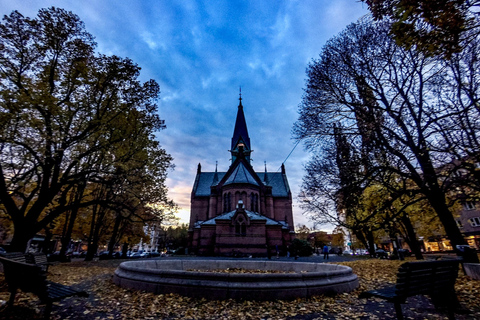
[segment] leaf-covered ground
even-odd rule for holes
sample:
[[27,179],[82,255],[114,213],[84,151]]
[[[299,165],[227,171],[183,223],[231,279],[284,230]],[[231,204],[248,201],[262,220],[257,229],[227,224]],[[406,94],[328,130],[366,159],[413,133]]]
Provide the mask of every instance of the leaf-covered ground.
[[[397,268],[403,262],[371,259],[339,263],[352,267],[360,280],[360,287],[353,292],[332,296],[320,296],[309,299],[299,299],[292,301],[277,301],[267,302],[227,300],[223,301],[211,301],[204,299],[194,299],[171,294],[161,295],[123,289],[113,284],[112,275],[119,261],[75,262],[51,266],[49,270],[49,279],[54,281],[84,289],[90,294],[90,298],[67,298],[55,304],[50,319],[78,319],[85,320],[110,319],[299,319],[395,319],[394,306],[379,299],[357,299],[360,292],[389,285],[395,282]],[[457,319],[480,319],[480,281],[470,280],[461,272],[456,284],[456,289],[462,308],[456,315]],[[33,294],[18,293],[13,308],[0,307],[0,319],[41,319],[44,307]],[[446,315],[434,309],[427,297],[411,297],[403,307],[405,319],[447,319]],[[8,300],[8,295],[3,275],[0,274],[0,300]]]

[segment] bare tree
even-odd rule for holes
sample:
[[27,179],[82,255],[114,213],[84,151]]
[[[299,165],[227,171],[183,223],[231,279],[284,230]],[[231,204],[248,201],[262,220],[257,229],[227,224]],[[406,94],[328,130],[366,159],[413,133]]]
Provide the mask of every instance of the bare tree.
[[438,123],[450,114],[450,110],[445,106],[440,106],[435,95],[440,78],[445,72],[445,65],[414,50],[407,50],[396,45],[395,41],[389,36],[389,25],[385,23],[375,23],[369,18],[365,18],[356,23],[348,26],[346,30],[326,44],[318,60],[312,62],[307,71],[308,77],[306,90],[300,109],[300,117],[294,128],[295,138],[306,139],[308,148],[316,149],[320,140],[324,146],[334,139],[336,126],[341,125],[351,144],[361,146],[361,141],[365,139],[359,119],[369,124],[368,129],[373,133],[369,135],[370,150],[367,155],[371,164],[371,168],[362,168],[369,178],[381,183],[389,180],[377,178],[386,175],[395,175],[401,186],[398,192],[415,192],[427,199],[442,223],[453,246],[466,243],[456,224],[449,206],[446,195],[450,191],[441,182],[438,169],[446,164],[445,152],[436,152],[437,141],[442,138],[438,131]]

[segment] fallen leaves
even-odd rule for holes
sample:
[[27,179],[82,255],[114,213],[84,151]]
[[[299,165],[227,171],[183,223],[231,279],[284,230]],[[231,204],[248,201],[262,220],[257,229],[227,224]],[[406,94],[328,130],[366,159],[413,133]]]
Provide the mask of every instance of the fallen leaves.
[[297,272],[293,271],[271,270],[257,269],[233,268],[227,268],[225,269],[187,269],[187,271],[195,272],[199,272],[230,273],[252,274],[270,274],[291,273],[295,273]]
[[[352,268],[359,277],[360,287],[355,291],[334,296],[316,296],[309,299],[298,299],[291,301],[248,301],[195,299],[172,294],[155,294],[124,289],[116,286],[112,281],[112,275],[120,261],[74,262],[51,266],[49,279],[69,285],[76,285],[90,293],[90,298],[66,298],[53,307],[51,319],[79,319],[86,320],[113,319],[117,320],[144,319],[278,319],[302,319],[308,315],[308,319],[384,319],[395,318],[393,305],[381,300],[358,299],[358,294],[363,291],[390,285],[395,283],[397,269],[402,262],[385,260],[369,259],[340,263]],[[471,319],[480,318],[480,307],[478,303],[480,296],[480,281],[469,280],[461,271],[456,286],[458,297],[464,309],[468,309],[470,313],[457,315],[457,319]],[[26,318],[41,319],[43,306],[38,309],[38,300],[33,294],[17,294],[15,313],[10,314],[10,319],[23,319],[20,309],[24,308],[33,313]],[[407,318],[445,319],[445,315],[437,312],[428,301],[410,303],[402,307]],[[0,277],[0,299],[7,298],[6,288],[1,284],[4,280]],[[228,270],[232,272],[242,272],[246,270]]]

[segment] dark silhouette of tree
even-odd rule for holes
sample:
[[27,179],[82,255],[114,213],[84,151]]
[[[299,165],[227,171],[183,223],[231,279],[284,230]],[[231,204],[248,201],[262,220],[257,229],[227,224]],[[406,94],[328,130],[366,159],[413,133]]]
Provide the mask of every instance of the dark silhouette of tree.
[[[312,62],[307,71],[307,86],[300,110],[300,117],[294,128],[296,138],[305,139],[307,148],[324,150],[335,138],[337,127],[341,125],[350,145],[355,145],[362,160],[368,158],[368,165],[360,166],[365,181],[375,182],[389,189],[392,198],[384,203],[385,207],[406,195],[415,202],[425,198],[439,217],[453,246],[466,243],[455,222],[447,198],[449,184],[442,180],[438,168],[442,168],[449,160],[445,158],[445,149],[438,150],[438,142],[443,136],[438,132],[439,124],[449,113],[448,107],[441,107],[435,94],[446,69],[442,59],[427,57],[420,52],[399,47],[389,35],[390,24],[374,22],[367,17],[356,23],[348,26],[346,30],[326,44],[318,60]],[[323,162],[333,154],[326,152],[320,155]],[[362,149],[362,142],[368,142],[368,150]],[[349,178],[355,182],[354,175]]]
[[[171,159],[154,139],[154,133],[164,127],[163,121],[159,119],[155,102],[159,92],[159,85],[153,80],[142,83],[137,80],[140,68],[129,59],[95,54],[93,37],[86,31],[79,17],[68,11],[54,7],[40,10],[36,19],[26,18],[16,11],[4,18],[0,30],[0,209],[11,217],[14,227],[12,249],[22,251],[30,238],[66,212],[74,213],[79,208],[98,206],[111,209],[117,209],[119,194],[114,193],[115,176],[120,168],[124,171],[144,170],[147,174],[158,174],[157,185],[160,194],[165,192],[164,181]],[[95,190],[92,184],[108,186],[114,196],[108,197],[81,196],[79,189]],[[145,196],[143,203],[148,201]]]

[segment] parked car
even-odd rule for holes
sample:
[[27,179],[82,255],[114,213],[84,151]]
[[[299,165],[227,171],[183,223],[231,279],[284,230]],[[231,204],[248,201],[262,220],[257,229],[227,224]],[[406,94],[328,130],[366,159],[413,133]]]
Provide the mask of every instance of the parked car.
[[406,249],[402,249],[404,248],[400,249],[397,250],[400,255],[401,253],[404,257],[408,257],[412,255],[412,252],[410,250]]
[[133,253],[132,253],[129,258],[134,259],[142,258],[146,258],[148,257],[148,253],[143,251],[138,251]]
[[72,254],[72,258],[85,258],[86,254],[86,252],[85,251],[82,251],[78,252],[73,252]]
[[344,253],[342,254],[347,255],[353,255],[354,254],[352,250],[348,249],[342,252]]
[[65,262],[70,262],[72,257],[71,253],[66,253],[65,257],[61,258],[60,255],[60,251],[57,251],[49,254],[47,254],[47,258],[48,262],[58,262],[56,261]]
[[383,259],[387,259],[389,255],[390,254],[386,251],[382,249],[379,249],[375,250],[375,256],[378,258]]

